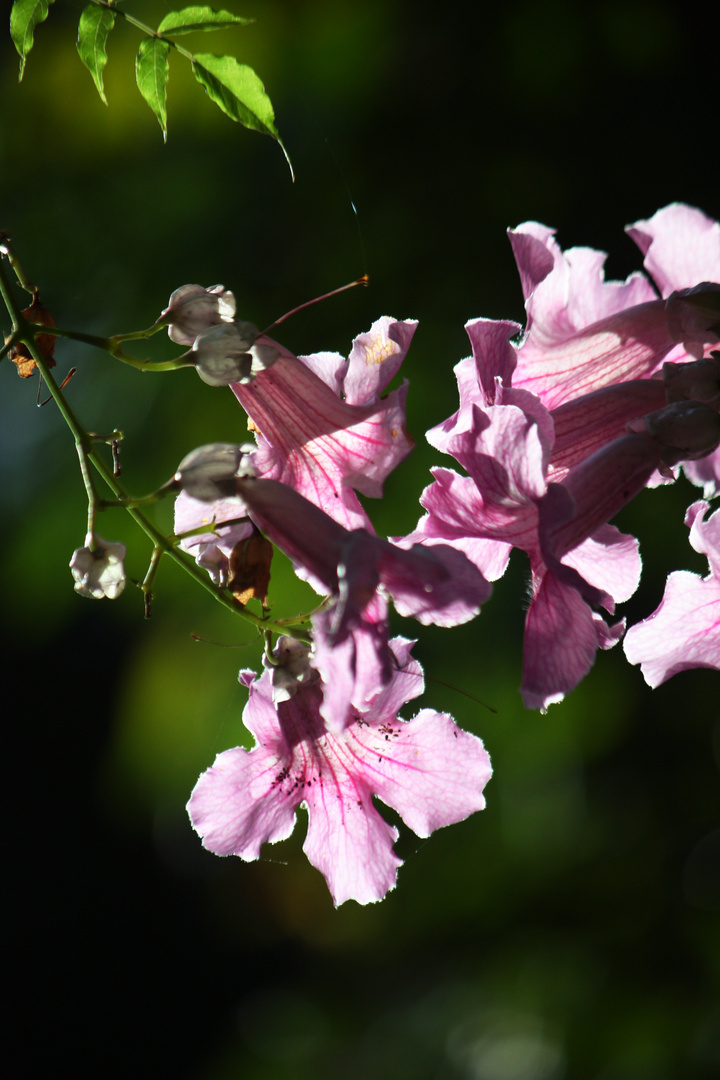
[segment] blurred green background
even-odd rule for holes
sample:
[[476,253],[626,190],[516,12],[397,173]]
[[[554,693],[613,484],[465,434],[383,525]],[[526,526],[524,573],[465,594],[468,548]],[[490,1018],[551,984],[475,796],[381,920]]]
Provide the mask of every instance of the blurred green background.
[[[35,409],[35,380],[22,382],[2,364],[0,569],[8,752],[11,937],[19,961],[10,981],[25,1074],[155,1075],[196,1080],[663,1080],[715,1078],[719,1072],[720,882],[718,673],[686,672],[652,693],[618,649],[602,655],[581,687],[545,717],[522,710],[519,692],[526,565],[518,553],[479,620],[457,631],[420,630],[416,651],[430,681],[421,704],[453,712],[460,725],[483,737],[496,767],[484,813],[421,842],[401,826],[399,887],[380,905],[333,908],[323,880],[302,856],[303,811],[294,837],[250,866],[204,853],[183,809],[192,785],[217,752],[246,740],[237,668],[259,663],[250,633],[171,566],[161,568],[150,622],[132,586],[116,604],[90,604],[73,593],[67,562],[84,537],[86,508],[72,443],[53,406]],[[263,327],[292,306],[367,272],[372,282],[294,316],[277,336],[297,353],[348,348],[381,313],[421,321],[403,373],[411,382],[407,419],[418,446],[368,509],[379,531],[397,535],[414,527],[428,467],[439,460],[422,436],[457,406],[453,365],[469,351],[462,324],[474,316],[523,318],[521,291],[504,230],[530,217],[557,227],[561,245],[585,244],[608,250],[608,276],[622,277],[642,263],[621,227],[679,199],[719,217],[716,48],[718,19],[671,1],[428,4],[423,0],[256,0],[231,10],[258,18],[253,27],[184,42],[200,51],[231,52],[263,78],[297,174],[295,185],[273,140],[241,130],[213,107],[178,57],[171,58],[168,143],[132,82],[137,33],[120,25],[109,40],[105,109],[73,48],[80,5],[57,2],[39,30],[21,86],[9,34],[0,41],[1,216],[25,267],[59,324],[102,334],[150,325],[179,284],[222,282],[236,292],[240,315]],[[209,440],[242,440],[246,422],[231,394],[204,386],[192,372],[143,376],[88,348],[58,344],[58,372],[79,367],[67,395],[88,429],[122,428],[124,480],[137,493],[157,487],[189,449]],[[687,543],[683,508],[700,493],[683,482],[639,497],[617,523],[641,536],[644,582],[626,610],[631,622],[655,609],[670,569],[707,570]],[[128,573],[142,578],[150,549],[131,523],[116,511],[100,522],[101,534],[128,543]],[[276,611],[292,615],[309,602],[286,568],[277,565]],[[127,9],[154,25],[172,5],[138,0]],[[157,359],[174,353],[165,335],[150,346]],[[397,619],[397,630],[415,637],[418,627]],[[169,528],[169,506],[156,517]]]

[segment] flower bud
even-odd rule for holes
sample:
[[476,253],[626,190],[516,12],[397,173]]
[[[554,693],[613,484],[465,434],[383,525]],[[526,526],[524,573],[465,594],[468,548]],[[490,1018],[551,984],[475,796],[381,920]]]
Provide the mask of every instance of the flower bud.
[[704,282],[691,289],[680,290],[672,293],[666,301],[666,312],[667,326],[674,341],[681,342],[686,350],[699,359],[703,354],[705,344],[720,341],[720,284],[712,282]]
[[663,365],[662,374],[668,403],[691,400],[703,403],[720,412],[720,352],[714,352],[708,357],[692,362],[682,364],[667,362]]
[[290,636],[283,635],[278,638],[275,649],[272,654],[271,666],[274,704],[288,700],[294,696],[301,686],[311,684],[319,679],[319,673],[311,666],[310,655],[310,647]]
[[[252,358],[252,364],[251,377],[255,376],[273,365],[281,355],[279,349],[269,345],[264,345],[254,345],[250,351]],[[251,381],[250,379],[245,381]]]
[[126,552],[125,546],[120,543],[110,543],[88,532],[85,547],[75,550],[69,565],[75,582],[75,590],[81,595],[96,599],[108,598],[113,599],[117,598],[123,590],[126,580],[123,562]]
[[258,333],[257,328],[246,322],[233,322],[217,326],[212,326],[200,333],[194,340],[190,357],[203,381],[212,386],[225,386],[236,382],[243,383],[251,380],[253,366],[253,356],[251,350]]
[[207,288],[194,284],[180,287],[172,293],[167,307],[157,321],[167,323],[170,338],[178,344],[191,346],[198,334],[210,327],[219,323],[232,321],[236,308],[234,295],[220,284]]
[[669,405],[627,426],[639,432],[641,424],[661,448],[663,461],[670,467],[682,461],[701,459],[712,452],[720,442],[720,414],[706,405],[693,401],[681,401]]
[[254,473],[246,455],[256,448],[248,444],[239,446],[225,443],[213,443],[197,448],[183,458],[174,476],[175,484],[193,498],[206,502],[212,502],[218,499],[236,497],[237,492],[236,480],[238,476],[252,477]]

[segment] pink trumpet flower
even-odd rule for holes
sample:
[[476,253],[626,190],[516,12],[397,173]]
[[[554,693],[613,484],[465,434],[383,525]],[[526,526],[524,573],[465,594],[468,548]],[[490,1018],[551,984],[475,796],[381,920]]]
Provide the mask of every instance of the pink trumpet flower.
[[374,795],[396,811],[417,835],[425,838],[438,828],[460,821],[485,806],[483,790],[491,775],[491,763],[480,739],[459,729],[449,715],[424,708],[409,722],[397,716],[402,705],[423,692],[422,668],[410,655],[413,642],[397,637],[390,642],[393,675],[363,717],[356,713],[342,731],[328,731],[321,710],[326,686],[321,680],[303,678],[301,647],[285,648],[288,639],[280,639],[274,661],[280,666],[290,662],[289,682],[296,680],[292,692],[274,693],[274,668],[257,677],[253,671],[241,672],[240,681],[249,688],[249,699],[242,719],[256,740],[253,749],[235,748],[219,754],[213,766],[200,776],[187,806],[191,819],[207,850],[248,860],[258,859],[263,843],[286,839],[295,827],[297,806],[307,808],[308,827],[304,850],[310,862],[324,875],[336,907],[352,898],[362,905],[382,899],[394,886],[401,861],[392,849],[399,832],[383,819],[373,804]]

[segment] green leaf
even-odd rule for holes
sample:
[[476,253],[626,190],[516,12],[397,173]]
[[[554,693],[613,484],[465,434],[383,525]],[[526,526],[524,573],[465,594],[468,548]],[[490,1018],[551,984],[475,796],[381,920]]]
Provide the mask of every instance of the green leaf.
[[34,28],[48,17],[49,6],[55,0],[15,0],[11,13],[10,22],[11,36],[20,57],[20,63],[19,80],[22,80],[27,56],[34,44]]
[[196,54],[192,62],[193,72],[213,102],[230,117],[248,128],[270,135],[277,140],[285,156],[292,174],[292,165],[275,126],[273,107],[261,81],[252,68],[239,64],[234,57],[226,56],[219,57],[212,54]]
[[206,31],[222,29],[235,25],[245,25],[255,23],[255,19],[236,16],[226,11],[216,11],[208,6],[191,6],[178,11],[173,11],[164,17],[158,27],[158,33],[172,36],[200,31]]
[[107,106],[107,100],[103,85],[103,71],[107,63],[107,55],[105,51],[106,40],[115,23],[115,14],[106,8],[91,4],[83,10],[79,20],[77,48],[81,60],[91,73],[101,99]]
[[163,134],[163,139],[167,139],[166,93],[169,70],[168,55],[170,47],[168,43],[157,38],[149,38],[141,43],[136,60],[136,81],[141,94],[159,121]]

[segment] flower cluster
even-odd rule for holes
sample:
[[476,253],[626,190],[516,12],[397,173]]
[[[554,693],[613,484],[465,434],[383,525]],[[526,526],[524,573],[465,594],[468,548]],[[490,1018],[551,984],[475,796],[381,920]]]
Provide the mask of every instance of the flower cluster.
[[[466,324],[473,355],[456,366],[460,407],[426,434],[431,446],[455,459],[462,472],[438,466],[419,500],[424,513],[409,536],[378,537],[357,495],[381,497],[384,480],[413,447],[405,428],[405,383],[387,392],[410,346],[417,323],[383,317],[355,340],[348,357],[322,352],[301,358],[236,315],[234,296],[221,286],[179,288],[158,320],[208,385],[229,387],[249,418],[253,444],[212,443],[188,454],[164,489],[176,490],[175,537],[240,608],[254,598],[266,607],[273,544],[284,552],[321,598],[317,610],[288,636],[267,647],[264,673],[240,672],[250,697],[243,718],[257,745],[225,751],[201,777],[188,804],[192,822],[209,850],[255,860],[263,844],[289,836],[300,804],[309,810],[305,853],[326,878],[335,903],[376,901],[394,886],[399,860],[392,850],[397,834],[371,802],[375,794],[421,836],[481,809],[491,764],[480,739],[457,728],[450,716],[423,708],[413,720],[399,719],[399,709],[423,689],[423,675],[407,639],[389,636],[388,607],[425,625],[452,627],[476,618],[516,547],[529,557],[530,575],[521,693],[526,706],[544,711],[584,679],[599,649],[610,649],[626,632],[614,609],[634,593],[642,573],[638,540],[611,525],[612,518],[644,489],[675,481],[681,472],[704,493],[686,512],[692,546],[707,556],[711,569],[705,580],[683,571],[670,574],[659,610],[625,635],[625,654],[653,687],[689,666],[720,668],[720,512],[709,507],[720,484],[720,225],[693,208],[674,203],[626,230],[641,250],[645,268],[622,283],[604,280],[604,254],[584,247],[562,252],[551,230],[531,221],[509,232],[525,299],[526,325],[478,317]],[[122,589],[124,549],[91,536],[71,564],[79,592],[111,598]]]
[[629,599],[638,584],[641,567],[637,541],[609,524],[611,518],[646,486],[673,479],[679,462],[692,482],[703,484],[707,495],[717,493],[720,464],[720,353],[713,351],[720,337],[720,226],[696,210],[675,204],[627,230],[645,255],[645,264],[662,296],[641,273],[622,283],[603,280],[603,254],[584,248],[561,253],[551,230],[531,222],[510,233],[526,302],[527,326],[517,345],[518,324],[480,318],[466,325],[474,356],[456,367],[461,405],[455,414],[427,434],[432,445],[454,457],[468,475],[439,467],[420,501],[426,511],[411,541],[445,542],[464,552],[490,581],[502,576],[512,547],[523,549],[531,560],[531,598],[526,619],[522,695],[527,707],[544,709],[570,691],[590,669],[597,649],[614,646],[624,632],[624,620],[610,621],[616,603]]

